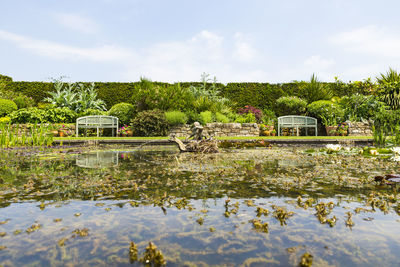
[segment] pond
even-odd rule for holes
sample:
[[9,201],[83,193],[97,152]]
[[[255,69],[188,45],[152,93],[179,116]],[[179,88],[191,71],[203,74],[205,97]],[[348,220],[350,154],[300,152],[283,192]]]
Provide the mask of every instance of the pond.
[[20,149],[0,152],[0,266],[110,266],[136,266],[164,264],[170,266],[297,266],[301,263],[316,266],[398,266],[400,262],[400,219],[398,186],[375,183],[374,176],[400,172],[398,163],[384,157],[366,157],[359,154],[356,148],[344,152],[328,154],[319,149],[295,148],[270,148],[228,149],[216,154],[179,153],[175,147],[104,147],[49,149],[39,151]]

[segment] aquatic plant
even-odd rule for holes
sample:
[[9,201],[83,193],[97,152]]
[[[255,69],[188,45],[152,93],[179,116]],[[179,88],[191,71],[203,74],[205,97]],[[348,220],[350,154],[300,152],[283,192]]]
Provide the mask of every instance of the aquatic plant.
[[150,244],[146,247],[144,255],[139,261],[143,263],[146,266],[153,266],[158,267],[167,265],[163,255],[161,251],[156,248],[158,247],[151,242],[148,243]]
[[343,147],[339,144],[327,144],[326,147],[328,153],[331,152],[336,152],[338,151]]
[[13,127],[13,125],[9,124],[0,124],[0,148],[7,148],[21,146],[23,147],[28,146],[46,146],[48,147],[52,145],[53,141],[53,135],[49,134],[50,129],[50,125],[32,125],[27,135],[20,133],[17,127]]

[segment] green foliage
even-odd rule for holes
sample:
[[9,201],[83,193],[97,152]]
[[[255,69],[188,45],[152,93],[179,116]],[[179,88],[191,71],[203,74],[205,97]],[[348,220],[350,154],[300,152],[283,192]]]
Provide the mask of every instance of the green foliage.
[[380,100],[384,102],[394,110],[400,108],[400,73],[399,73],[395,70],[390,68],[388,72],[385,74],[381,74],[381,76],[377,78],[378,86],[377,95],[379,96]]
[[330,126],[336,124],[336,122],[342,120],[344,116],[344,110],[337,104],[331,101],[324,100],[321,100],[313,102],[307,106],[308,115],[319,119],[322,120],[324,125],[326,126]]
[[[296,90],[291,87],[297,87],[297,84],[284,84],[286,85],[279,84],[257,83],[229,83],[225,86],[221,86],[221,95],[229,99],[231,102],[230,104],[235,110],[246,105],[257,107],[263,109],[275,109],[276,100],[280,97]],[[285,93],[285,89],[288,89],[288,93]]]
[[77,115],[77,118],[86,116],[101,115],[108,115],[108,113],[109,112],[96,109],[92,109],[90,108],[88,109],[87,109],[81,112]]
[[206,111],[210,111],[217,112],[223,110],[227,105],[229,101],[227,98],[221,96],[220,90],[219,90],[216,78],[210,79],[208,74],[204,73],[201,76],[201,82],[198,86],[192,85],[189,88],[189,89],[193,99],[193,108],[198,112]]
[[33,108],[23,108],[13,112],[8,116],[10,117],[12,123],[41,123],[45,121],[45,110],[34,107],[31,107]]
[[308,102],[306,103],[311,103],[320,100],[328,100],[332,98],[333,97],[333,93],[329,87],[325,84],[320,82],[314,73],[311,77],[310,81],[306,83],[301,83],[300,90],[300,95]]
[[14,98],[13,100],[16,104],[18,108],[19,109],[24,108],[33,107],[35,103],[32,97],[30,97],[20,94],[20,95]]
[[241,115],[236,118],[235,122],[240,123],[255,123],[256,121],[255,115],[252,113],[249,113]]
[[0,81],[12,82],[12,78],[8,76],[4,75],[1,75],[0,73]]
[[188,122],[186,123],[191,124],[197,121],[198,122],[200,122],[200,114],[195,111],[192,111],[190,110],[186,112],[186,114],[188,117]]
[[119,123],[122,125],[129,124],[132,119],[134,118],[135,112],[135,108],[132,104],[123,102],[112,106],[112,108],[108,111],[108,115],[117,117],[119,119]]
[[280,97],[276,102],[276,112],[278,116],[293,115],[304,115],[306,111],[307,103],[306,101],[298,97],[294,96],[289,96],[291,97]]
[[97,94],[94,83],[90,83],[87,87],[82,83],[68,83],[66,84],[60,81],[55,81],[54,85],[55,91],[47,93],[51,96],[44,99],[46,101],[52,104],[57,107],[66,107],[78,113],[82,112],[87,109],[91,108],[92,109],[105,110],[105,104],[103,100],[97,98]]
[[358,121],[367,120],[375,116],[376,111],[381,109],[380,108],[384,106],[383,102],[378,101],[377,97],[371,95],[367,96],[356,93],[350,96],[345,96],[340,100],[339,104],[344,110],[344,118],[353,121]]
[[76,121],[77,115],[75,112],[66,107],[60,108],[48,107],[44,109],[41,109],[34,107],[30,108],[23,108],[13,112],[9,116],[11,119],[12,123],[72,123]]
[[362,81],[354,81],[346,83],[338,79],[338,77],[335,77],[335,82],[333,83],[326,84],[332,91],[335,96],[350,96],[354,94],[358,94],[367,95],[373,94],[377,89],[377,85],[372,82],[370,77]]
[[213,115],[211,111],[204,111],[200,113],[200,120],[199,122],[203,125],[207,125],[205,124],[209,123],[213,122]]
[[262,122],[266,124],[271,126],[275,124],[277,117],[274,111],[273,111],[269,109],[264,109],[263,112]]
[[186,124],[188,122],[188,118],[185,113],[184,113],[180,111],[168,111],[170,112],[165,112],[166,119],[170,126]]
[[76,112],[66,107],[59,108],[49,107],[51,108],[47,108],[43,109],[45,115],[44,116],[44,122],[49,123],[72,123],[76,122],[77,116],[78,116]]
[[17,105],[11,100],[5,99],[0,99],[0,117],[7,115],[14,111],[18,109]]
[[148,111],[142,111],[137,114],[136,118],[132,120],[131,126],[133,130],[134,136],[164,136],[168,134],[169,126],[167,121],[165,117],[165,113],[160,110],[150,110]]
[[161,84],[155,83],[147,79],[142,77],[139,83],[135,85],[135,89],[132,97],[132,101],[136,107],[136,111],[138,112],[146,110],[158,109],[166,111],[171,110],[188,110],[190,106],[193,101],[193,97],[188,89],[180,86],[180,84],[175,84],[171,85],[167,84]]
[[373,118],[374,126],[373,124],[373,129],[374,143],[379,146],[385,146],[388,141],[395,144],[399,144],[400,138],[400,110],[392,110],[388,107],[380,107],[376,112]]
[[230,119],[226,116],[223,114],[219,112],[216,112],[215,115],[215,120],[216,122],[229,123],[230,121]]
[[37,126],[39,125],[33,125],[30,130],[27,134],[18,135],[18,128],[13,126],[9,124],[0,124],[0,147],[3,148],[7,147],[26,146],[51,146],[53,142],[53,136],[49,132],[50,129],[49,126],[43,125]]

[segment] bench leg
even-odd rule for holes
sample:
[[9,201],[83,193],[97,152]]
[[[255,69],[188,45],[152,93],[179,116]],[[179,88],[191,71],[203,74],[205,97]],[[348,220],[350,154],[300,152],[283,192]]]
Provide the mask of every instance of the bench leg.
[[99,137],[99,127],[97,127],[97,137]]

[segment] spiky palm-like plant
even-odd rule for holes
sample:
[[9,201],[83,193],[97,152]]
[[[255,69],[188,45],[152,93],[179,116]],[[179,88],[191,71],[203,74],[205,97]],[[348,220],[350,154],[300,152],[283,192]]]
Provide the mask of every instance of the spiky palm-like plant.
[[399,73],[395,70],[391,68],[388,69],[390,70],[385,73],[387,74],[380,74],[380,77],[377,77],[377,81],[379,86],[378,89],[378,94],[379,98],[394,110],[400,108],[400,73]]

